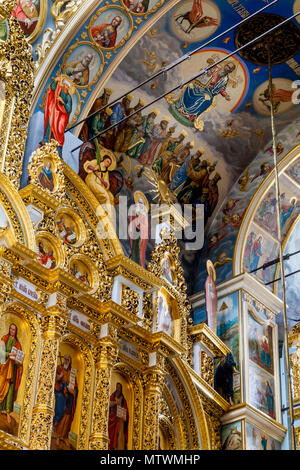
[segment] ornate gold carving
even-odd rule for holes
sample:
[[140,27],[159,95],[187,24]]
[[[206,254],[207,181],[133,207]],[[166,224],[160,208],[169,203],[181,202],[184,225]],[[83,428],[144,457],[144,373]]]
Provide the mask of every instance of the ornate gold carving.
[[136,315],[138,315],[139,312],[140,294],[129,287],[123,284],[122,287],[121,305],[127,309],[132,313]]
[[162,261],[167,254],[172,261],[173,270],[176,274],[171,285],[167,280],[163,281],[165,289],[173,295],[176,299],[181,320],[181,328],[179,341],[186,351],[181,356],[188,362],[191,356],[189,349],[187,329],[187,318],[189,315],[191,307],[187,294],[187,289],[184,277],[184,272],[179,260],[179,249],[176,238],[173,231],[169,230],[163,230],[161,233],[162,242],[156,245],[151,255],[151,259],[146,268],[157,277],[163,280]]
[[300,450],[300,426],[295,428],[296,444],[298,450]]
[[16,5],[17,0],[3,0],[1,1],[0,10],[0,19],[6,19],[10,17],[11,15],[11,13],[14,9]]
[[153,319],[154,313],[153,306],[152,293],[144,293],[143,298],[143,327],[149,331],[153,330],[152,329]]
[[[24,153],[30,107],[31,96],[34,84],[34,68],[31,50],[17,21],[11,16],[7,19],[9,26],[10,32],[8,41],[1,41],[0,46],[0,65],[0,80],[6,83],[5,109],[4,118],[5,122],[2,122],[0,133],[0,156],[3,172],[14,186],[18,189],[22,170],[22,162]],[[12,4],[7,3],[7,7],[10,8]]]
[[50,446],[54,407],[54,387],[56,370],[59,347],[59,340],[61,336],[65,331],[67,320],[56,311],[45,314],[41,319],[41,324],[43,332],[43,338],[40,362],[38,385],[36,397],[36,403],[33,410],[30,443],[31,447],[35,449],[45,450],[49,450]]
[[[28,170],[30,177],[30,182],[44,192],[49,195],[57,199],[61,203],[66,201],[66,199],[64,169],[61,159],[57,151],[57,143],[53,138],[51,141],[38,148],[32,155],[31,160],[28,166]],[[40,177],[42,169],[47,164],[49,165],[53,176],[53,188],[51,189],[42,184]]]
[[292,371],[293,383],[293,390],[294,400],[300,400],[300,344],[298,344],[296,350],[292,355],[291,353],[290,359]]
[[214,362],[213,358],[208,355],[205,351],[201,351],[201,376],[212,388],[214,384]]
[[150,368],[143,373],[143,381],[145,390],[144,411],[144,425],[143,448],[145,450],[154,450],[158,449],[159,433],[159,419],[160,405],[163,383],[163,371],[159,368]]
[[90,450],[107,450],[109,441],[108,434],[109,402],[111,377],[113,367],[117,359],[117,353],[118,351],[116,342],[105,338],[100,341],[94,350],[94,356],[96,365],[95,380],[95,388],[93,400],[93,406],[92,427],[89,446]]

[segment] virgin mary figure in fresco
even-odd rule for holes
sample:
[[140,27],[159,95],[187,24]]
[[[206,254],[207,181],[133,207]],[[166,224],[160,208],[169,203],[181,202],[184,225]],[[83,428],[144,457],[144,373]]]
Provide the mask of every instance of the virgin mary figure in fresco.
[[185,86],[183,91],[177,99],[173,99],[172,95],[168,95],[167,100],[170,104],[170,111],[175,118],[180,122],[192,126],[197,127],[197,120],[204,112],[208,110],[213,103],[216,96],[220,94],[228,101],[232,99],[226,90],[230,78],[229,75],[237,68],[233,62],[229,62],[222,66],[216,66],[211,69],[199,79],[194,80]]

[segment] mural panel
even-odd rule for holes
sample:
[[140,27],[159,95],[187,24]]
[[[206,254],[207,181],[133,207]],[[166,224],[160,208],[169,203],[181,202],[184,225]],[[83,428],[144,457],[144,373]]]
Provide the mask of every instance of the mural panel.
[[221,434],[222,450],[242,450],[243,448],[242,433],[242,425],[241,421],[239,421],[232,424],[227,425],[222,427]]
[[247,450],[281,450],[281,443],[277,440],[268,435],[265,431],[261,430],[251,423],[247,421],[246,424],[246,442],[247,442],[246,446]]
[[269,374],[259,367],[254,364],[250,362],[249,365],[249,377],[250,399],[251,404],[271,417],[275,419],[276,417],[275,409],[274,392],[275,392],[274,385],[274,378]]
[[274,374],[273,357],[273,344],[272,327],[262,324],[258,322],[253,318],[251,310],[249,308],[248,313],[248,339],[249,355],[249,359],[268,371],[269,372]]
[[[219,299],[217,305],[217,334],[224,343],[229,347],[232,352],[233,359],[232,363],[234,363],[237,370],[240,370],[239,361],[239,326],[238,293],[236,292],[226,297]],[[231,374],[230,380],[231,382],[230,393],[233,403],[239,403],[241,399],[241,392],[239,380],[239,375],[235,375]]]

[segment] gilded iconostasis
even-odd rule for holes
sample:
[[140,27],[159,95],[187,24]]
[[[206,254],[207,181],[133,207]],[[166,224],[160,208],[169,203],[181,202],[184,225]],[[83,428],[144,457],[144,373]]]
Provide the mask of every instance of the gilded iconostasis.
[[[0,229],[8,251],[10,238],[25,246],[9,261],[15,271],[17,263],[34,268],[35,275],[26,281],[20,276],[13,286],[18,295],[40,304],[39,315],[44,316],[43,296],[35,283],[45,278],[64,286],[71,330],[58,343],[59,331],[65,331],[65,317],[56,314],[54,333],[45,327],[40,359],[48,372],[47,346],[55,368],[48,373],[54,385],[54,395],[48,399],[48,437],[43,445],[35,441],[39,413],[45,413],[27,392],[36,378],[37,397],[46,397],[46,376],[36,366],[41,334],[36,317],[13,307],[2,316],[0,350],[0,430],[19,439],[56,450],[83,449],[87,448],[121,450],[157,447],[162,450],[209,448],[279,450],[286,432],[281,417],[278,339],[282,341],[282,306],[278,264],[260,267],[278,257],[279,249],[274,172],[274,150],[271,131],[270,67],[276,128],[281,207],[280,222],[285,255],[298,248],[300,181],[299,133],[300,16],[253,46],[244,46],[300,9],[300,0],[267,1],[263,0],[85,0],[17,0],[11,14],[18,23],[17,34],[7,18],[0,23],[0,47],[9,42],[12,34],[25,35],[33,76],[27,135],[22,159],[9,148],[9,159],[2,164],[4,140],[1,133],[0,163],[27,210],[19,225],[12,223],[10,202],[0,207]],[[0,122],[14,127],[18,146],[26,127],[20,118],[13,123],[13,109],[22,106],[23,100],[10,98],[10,88],[0,80]],[[173,238],[168,243],[161,232],[153,232],[153,220],[160,220],[155,211],[157,203],[172,206],[173,225],[179,221],[178,248]],[[290,329],[296,323],[298,303],[295,282],[287,283]],[[204,234],[203,247],[187,236],[181,213],[187,205],[191,208],[189,227]],[[238,410],[246,403],[246,412],[219,422],[219,417],[233,407]],[[108,325],[100,324],[108,310],[100,305],[106,302],[114,304]],[[201,303],[190,311],[188,296],[199,296]],[[235,276],[245,276],[239,288],[228,282]],[[230,387],[225,388],[223,374],[230,369]],[[296,267],[296,258],[286,264],[288,274]],[[52,291],[47,298],[47,308],[53,307]],[[33,430],[29,431],[28,419],[33,412]],[[157,432],[144,428],[149,419]],[[115,352],[118,334],[121,338],[119,354]],[[18,82],[25,88],[26,70]],[[217,298],[215,285],[221,285],[222,294]],[[151,375],[144,364],[157,368]],[[117,234],[117,238],[106,240],[108,233]],[[104,338],[99,354],[95,345]],[[165,341],[162,351],[153,347]],[[11,107],[4,113],[7,99]],[[56,278],[63,271],[63,281]]]

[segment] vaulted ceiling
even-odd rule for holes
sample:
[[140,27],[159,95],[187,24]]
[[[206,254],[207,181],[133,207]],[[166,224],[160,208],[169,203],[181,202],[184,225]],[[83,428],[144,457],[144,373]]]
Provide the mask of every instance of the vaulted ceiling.
[[[281,30],[232,56],[233,51],[300,10],[300,0],[280,0],[276,2],[265,0],[147,0],[125,0],[64,2],[36,0],[35,5],[39,14],[38,26],[27,36],[33,47],[33,55],[36,65],[36,84],[24,163],[23,186],[28,182],[27,166],[31,154],[45,137],[46,104],[49,88],[55,77],[65,75],[72,79],[73,84],[67,128],[76,125],[70,131],[63,133],[62,157],[76,173],[81,173],[83,162],[96,158],[97,150],[95,142],[114,153],[116,158],[114,203],[118,211],[120,195],[127,196],[131,205],[137,194],[143,193],[149,203],[158,202],[163,186],[182,203],[205,204],[205,244],[202,250],[186,250],[184,242],[180,242],[182,259],[190,294],[204,287],[206,258],[215,262],[218,283],[232,275],[232,262],[235,240],[247,206],[261,183],[273,169],[273,155],[271,139],[268,59],[272,64],[272,76],[274,88],[276,132],[283,137],[278,139],[278,155],[281,160],[299,141],[297,122],[300,115],[293,84],[300,74],[300,16],[292,20]],[[134,127],[113,129],[95,140],[95,136],[113,123],[118,111],[110,104],[129,91],[130,112],[137,111],[138,102],[144,109],[134,116]],[[222,32],[241,22],[270,3],[273,4],[256,17],[220,36]],[[163,68],[167,69],[175,60],[179,64],[140,87],[137,86]],[[107,115],[95,114],[85,122],[80,122],[104,104],[109,108]],[[182,87],[177,87],[206,67],[210,71]],[[122,242],[125,255],[132,256],[130,241],[125,238]],[[146,123],[156,126],[151,141],[146,133]],[[148,260],[154,243],[150,239],[145,250]],[[108,102],[103,102],[103,90],[108,88]],[[179,135],[185,138],[174,153]],[[146,121],[146,117],[154,111],[154,121]],[[200,160],[190,160],[200,150]],[[188,59],[180,61],[181,56],[190,55]],[[216,35],[221,37],[207,45]],[[191,52],[204,45],[196,54]],[[166,129],[159,125],[166,121]],[[117,19],[118,24],[108,27]]]

